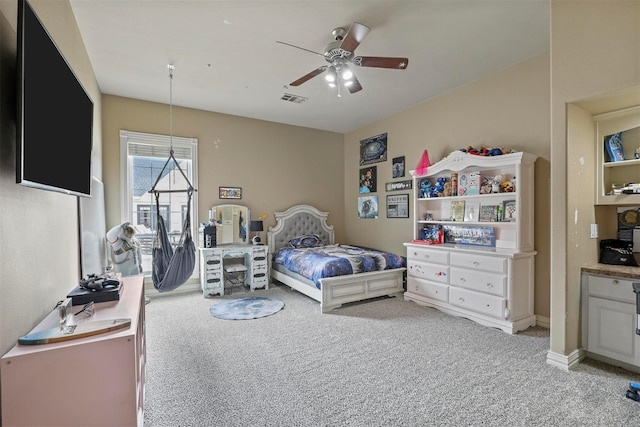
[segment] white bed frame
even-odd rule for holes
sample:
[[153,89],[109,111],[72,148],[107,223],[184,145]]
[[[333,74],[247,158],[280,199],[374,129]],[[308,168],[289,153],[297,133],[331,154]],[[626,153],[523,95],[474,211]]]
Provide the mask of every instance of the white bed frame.
[[[406,268],[401,268],[320,279],[321,289],[272,268],[271,273],[272,278],[320,302],[320,308],[323,313],[339,307],[343,304],[387,295],[400,297],[404,294],[403,281],[403,274]],[[272,257],[277,249],[287,246],[290,239],[304,234],[318,234],[326,244],[334,244],[334,233],[333,226],[327,224],[328,212],[322,212],[314,207],[307,205],[296,205],[283,212],[275,212],[276,225],[268,230],[268,238],[269,252]]]

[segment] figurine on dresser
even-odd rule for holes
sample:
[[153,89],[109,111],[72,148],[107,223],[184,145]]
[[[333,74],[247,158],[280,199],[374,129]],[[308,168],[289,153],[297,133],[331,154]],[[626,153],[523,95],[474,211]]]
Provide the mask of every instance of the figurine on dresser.
[[110,229],[106,235],[106,240],[109,246],[109,257],[116,271],[125,276],[137,275],[142,273],[141,256],[141,251],[140,244],[135,237],[136,231],[132,224],[125,222]]

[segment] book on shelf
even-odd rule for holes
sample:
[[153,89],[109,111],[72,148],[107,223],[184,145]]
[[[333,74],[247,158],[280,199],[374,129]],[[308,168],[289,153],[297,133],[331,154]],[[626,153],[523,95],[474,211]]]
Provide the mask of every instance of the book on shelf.
[[452,200],[450,207],[450,219],[453,221],[464,221],[465,205],[465,200]]
[[478,221],[479,219],[480,203],[478,202],[471,202],[467,201],[465,204],[464,215],[464,221]]
[[480,207],[479,218],[479,222],[494,222],[498,220],[498,205],[483,205]]

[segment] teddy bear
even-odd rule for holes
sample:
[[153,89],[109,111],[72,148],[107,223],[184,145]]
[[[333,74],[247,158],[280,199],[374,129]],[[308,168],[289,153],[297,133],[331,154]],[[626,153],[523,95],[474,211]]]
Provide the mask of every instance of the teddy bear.
[[443,191],[442,196],[447,197],[448,197],[452,196],[452,192],[451,183],[449,182],[445,182]]
[[430,197],[432,188],[432,183],[430,179],[428,178],[423,178],[420,182],[419,194],[419,198],[423,198]]

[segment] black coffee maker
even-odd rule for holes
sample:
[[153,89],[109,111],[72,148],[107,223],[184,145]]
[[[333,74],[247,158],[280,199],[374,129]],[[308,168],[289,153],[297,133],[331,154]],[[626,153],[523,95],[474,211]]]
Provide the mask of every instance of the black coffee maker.
[[211,222],[204,226],[204,235],[203,233],[204,241],[204,248],[212,248],[217,246],[216,225],[212,222]]

